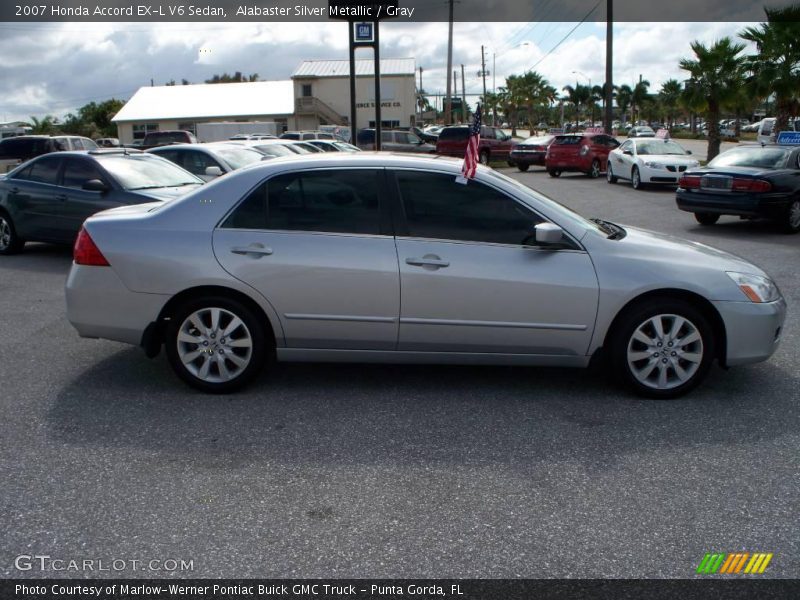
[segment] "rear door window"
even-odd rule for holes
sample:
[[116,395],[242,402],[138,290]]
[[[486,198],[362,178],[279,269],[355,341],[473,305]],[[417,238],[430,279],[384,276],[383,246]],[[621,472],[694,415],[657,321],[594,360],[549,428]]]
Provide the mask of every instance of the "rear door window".
[[58,173],[61,163],[61,159],[57,157],[52,157],[48,156],[36,161],[32,166],[28,179],[35,182],[50,184],[54,185],[58,183]]

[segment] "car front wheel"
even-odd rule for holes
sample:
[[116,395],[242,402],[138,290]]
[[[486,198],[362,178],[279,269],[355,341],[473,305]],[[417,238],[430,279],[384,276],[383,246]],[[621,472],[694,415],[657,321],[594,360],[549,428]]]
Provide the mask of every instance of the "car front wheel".
[[223,297],[210,297],[189,302],[180,307],[168,324],[166,339],[166,352],[172,368],[181,379],[194,388],[211,393],[228,393],[241,388],[251,381],[263,367],[266,355],[266,330],[252,310],[237,300]]
[[641,396],[658,399],[669,399],[679,397],[697,386],[707,375],[715,355],[715,342],[712,329],[707,318],[689,303],[681,300],[664,298],[635,306],[620,318],[612,338],[610,352],[613,370],[618,380]]
[[612,184],[616,184],[618,181],[618,177],[614,175],[613,175],[611,162],[609,161],[607,165],[607,179],[608,183]]
[[794,199],[787,208],[786,220],[785,221],[784,228],[787,233],[796,233],[800,232],[800,199]]
[[488,165],[490,159],[489,152],[485,151],[481,151],[481,152],[479,156],[480,163],[484,165]]
[[25,242],[17,234],[13,223],[10,217],[5,212],[0,212],[0,255],[10,255],[20,252],[24,246]]
[[642,188],[642,185],[640,173],[638,167],[634,166],[632,170],[631,177],[631,182],[633,189],[638,190]]

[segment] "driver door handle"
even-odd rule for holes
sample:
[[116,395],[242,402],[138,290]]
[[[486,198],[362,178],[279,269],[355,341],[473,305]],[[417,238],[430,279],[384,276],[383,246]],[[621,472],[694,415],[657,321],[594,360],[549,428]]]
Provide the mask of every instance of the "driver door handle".
[[234,254],[243,255],[253,255],[255,259],[265,255],[271,255],[273,252],[272,248],[266,247],[260,244],[252,244],[245,247],[233,247],[229,250]]
[[413,266],[417,266],[439,268],[444,268],[450,266],[449,262],[441,259],[440,257],[432,255],[427,255],[421,258],[408,258],[405,260],[406,264]]

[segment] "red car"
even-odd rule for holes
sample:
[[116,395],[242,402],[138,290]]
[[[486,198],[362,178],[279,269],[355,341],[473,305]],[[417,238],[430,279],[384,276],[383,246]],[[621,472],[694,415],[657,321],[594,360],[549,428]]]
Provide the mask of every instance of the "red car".
[[558,135],[548,147],[545,159],[545,167],[551,177],[559,177],[563,171],[573,171],[582,172],[593,178],[597,177],[606,170],[609,152],[621,145],[616,139],[606,134],[577,134]]
[[[499,128],[487,126],[482,126],[479,147],[479,155],[481,164],[488,164],[490,160],[509,160],[510,154],[517,142],[512,141],[512,137],[504,132]],[[436,152],[443,155],[464,157],[469,133],[470,126],[463,125],[446,127],[440,132],[436,146]]]

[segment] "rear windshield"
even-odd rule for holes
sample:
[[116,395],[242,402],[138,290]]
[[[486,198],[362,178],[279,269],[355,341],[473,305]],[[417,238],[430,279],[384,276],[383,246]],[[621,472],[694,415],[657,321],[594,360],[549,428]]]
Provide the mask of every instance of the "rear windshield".
[[440,133],[438,138],[440,141],[445,140],[467,140],[469,133],[469,127],[445,127]]
[[553,145],[579,145],[583,138],[576,136],[557,136],[553,142]]
[[201,184],[204,182],[166,159],[144,154],[135,155],[113,155],[99,156],[98,160],[107,171],[127,190],[136,190]]
[[186,142],[188,138],[186,134],[182,132],[162,132],[160,133],[148,133],[146,137],[146,142],[149,144],[167,144],[175,142]]
[[281,156],[291,156],[298,153],[294,151],[287,146],[282,144],[263,144],[265,145],[255,146],[256,149],[268,156],[278,157]]
[[707,164],[710,167],[748,167],[774,169],[785,167],[788,158],[792,150],[784,148],[755,148],[738,148],[727,151],[719,155]]
[[48,139],[42,138],[35,139],[27,138],[9,138],[0,142],[0,158],[9,159],[25,159],[37,156],[48,152]]
[[237,169],[253,163],[258,162],[262,159],[262,154],[257,151],[244,148],[226,148],[217,149],[218,154],[227,161],[232,168]]

